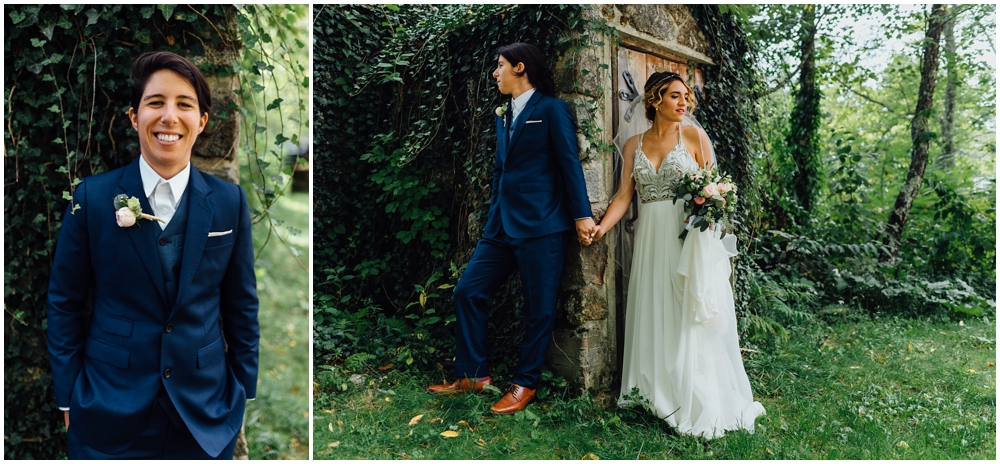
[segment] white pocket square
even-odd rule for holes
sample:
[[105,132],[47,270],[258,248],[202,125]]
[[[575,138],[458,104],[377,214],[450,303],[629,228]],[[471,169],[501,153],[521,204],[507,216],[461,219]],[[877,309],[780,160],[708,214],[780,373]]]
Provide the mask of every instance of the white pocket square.
[[230,230],[218,232],[210,232],[208,233],[208,237],[214,237],[227,235],[232,233],[232,229],[230,229]]
[[525,122],[525,124],[538,123],[544,122],[541,120],[529,120]]

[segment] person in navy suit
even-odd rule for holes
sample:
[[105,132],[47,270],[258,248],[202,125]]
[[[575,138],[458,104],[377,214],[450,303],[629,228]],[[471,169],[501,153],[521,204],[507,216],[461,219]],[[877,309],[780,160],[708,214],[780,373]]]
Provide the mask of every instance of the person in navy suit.
[[212,97],[202,73],[189,60],[169,52],[154,52],[141,55],[132,65],[130,119],[139,136],[141,156],[123,168],[82,179],[65,214],[55,252],[48,296],[48,341],[57,405],[64,411],[70,459],[232,459],[236,438],[241,428],[246,400],[254,398],[257,380],[259,327],[250,215],[246,196],[240,187],[194,170],[189,159],[196,140],[207,124]]
[[491,409],[496,414],[510,414],[523,409],[534,396],[553,331],[557,294],[562,274],[566,247],[575,230],[579,243],[589,245],[596,231],[579,156],[574,118],[566,103],[556,97],[552,74],[539,50],[531,44],[515,43],[500,48],[497,68],[492,74],[501,93],[512,97],[510,102],[497,109],[496,127],[498,143],[492,181],[491,202],[483,238],[477,243],[473,256],[454,291],[457,313],[457,350],[454,382],[427,387],[431,393],[452,393],[482,390],[485,385],[492,385],[486,350],[488,315],[487,302],[515,270],[519,271],[523,292],[526,330],[520,346],[520,355],[511,387]]

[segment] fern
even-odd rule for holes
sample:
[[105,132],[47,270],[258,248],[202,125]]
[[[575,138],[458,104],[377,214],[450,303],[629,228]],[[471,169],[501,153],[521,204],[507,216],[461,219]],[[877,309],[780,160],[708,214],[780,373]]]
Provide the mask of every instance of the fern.
[[360,369],[366,366],[370,361],[374,360],[377,356],[363,352],[359,352],[361,353],[356,353],[348,357],[344,362],[344,366],[351,370],[355,370]]

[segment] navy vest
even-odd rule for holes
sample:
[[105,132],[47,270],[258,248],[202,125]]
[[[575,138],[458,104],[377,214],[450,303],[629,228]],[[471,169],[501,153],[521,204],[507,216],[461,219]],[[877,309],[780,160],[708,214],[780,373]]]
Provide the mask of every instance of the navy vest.
[[187,221],[190,185],[185,190],[173,216],[166,227],[160,234],[157,242],[164,279],[168,309],[168,313],[172,311],[177,299],[178,287]]

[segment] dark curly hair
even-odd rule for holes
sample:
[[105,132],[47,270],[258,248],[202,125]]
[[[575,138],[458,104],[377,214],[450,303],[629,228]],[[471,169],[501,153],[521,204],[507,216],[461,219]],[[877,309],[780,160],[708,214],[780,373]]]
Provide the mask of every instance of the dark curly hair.
[[524,63],[525,69],[521,74],[515,73],[515,75],[520,76],[527,73],[529,81],[538,91],[547,96],[555,96],[555,86],[553,78],[553,73],[547,65],[541,52],[538,48],[530,44],[518,42],[500,47],[498,54],[503,57],[509,62],[511,66],[515,66],[519,63]]
[[190,83],[195,90],[200,112],[205,114],[210,112],[212,102],[210,89],[206,80],[200,70],[186,58],[171,52],[158,51],[160,52],[147,52],[138,57],[133,64],[130,77],[131,89],[130,103],[134,111],[138,110],[140,102],[149,78],[158,71],[166,69],[175,72]]

